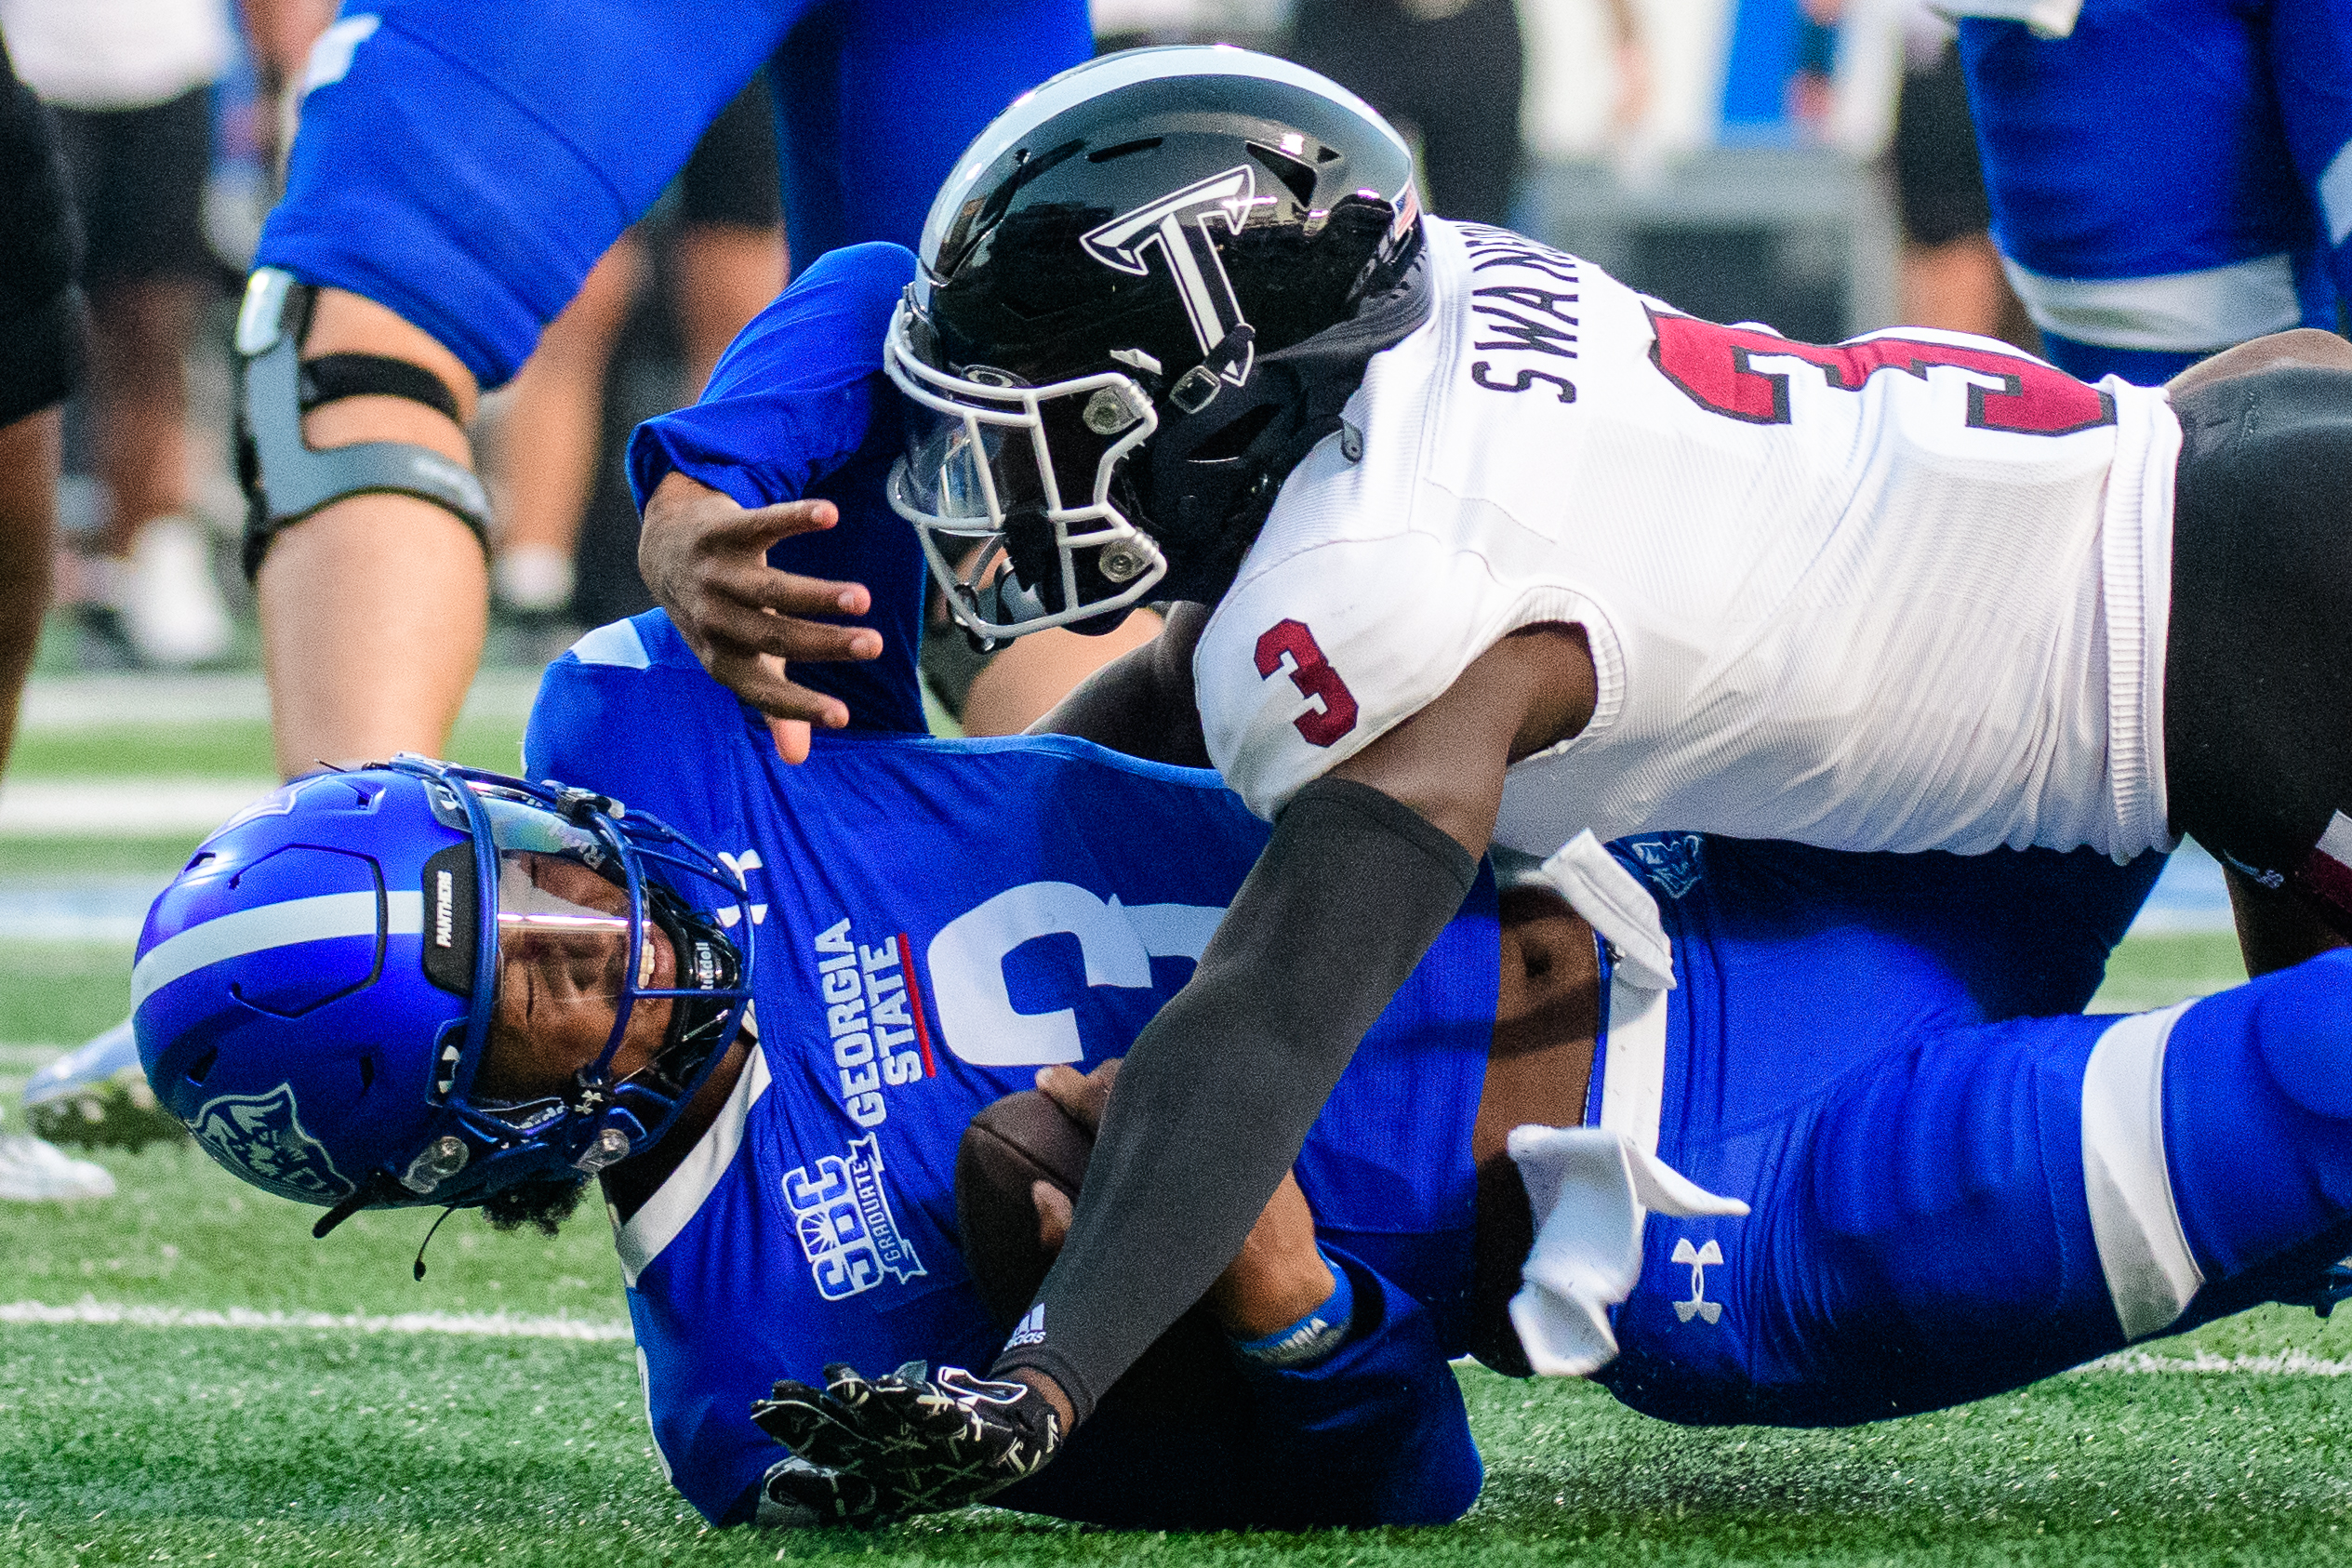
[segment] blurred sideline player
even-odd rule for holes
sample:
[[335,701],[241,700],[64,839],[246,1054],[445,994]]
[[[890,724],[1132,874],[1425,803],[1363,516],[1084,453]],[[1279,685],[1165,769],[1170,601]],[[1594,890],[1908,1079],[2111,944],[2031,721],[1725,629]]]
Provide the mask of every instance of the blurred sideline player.
[[[21,694],[36,651],[42,619],[50,597],[62,403],[81,378],[87,310],[77,282],[80,243],[50,112],[17,79],[4,42],[0,42],[0,777],[4,777]],[[0,1131],[0,1197],[20,1200],[107,1196],[114,1188],[109,1173],[22,1133]]]
[[[1592,1375],[1635,1409],[1682,1423],[1852,1424],[1978,1399],[2264,1300],[2313,1296],[2352,1234],[2352,1100],[2342,1092],[2352,957],[2333,954],[2205,1002],[2129,1017],[2061,1017],[2084,1003],[2161,862],[2040,851],[1889,857],[1674,834],[1568,850],[1502,894],[1483,877],[1349,1065],[1287,1183],[1195,1322],[1106,1401],[1050,1468],[992,1495],[1003,1505],[1141,1529],[1442,1522],[1476,1497],[1482,1472],[1448,1358],[1473,1351],[1503,1372]],[[988,1355],[1033,1283],[1067,1203],[958,1172],[967,1120],[1050,1064],[1053,1095],[1091,1123],[1103,1088],[1072,1073],[1118,1054],[1178,986],[1268,834],[1212,775],[1131,761],[1071,739],[828,736],[794,768],[657,612],[596,631],[548,672],[525,749],[530,772],[586,780],[576,791],[410,764],[298,780],[212,837],[151,914],[133,986],[146,1071],[210,1153],[248,1181],[344,1216],[366,1205],[483,1205],[502,1223],[558,1222],[591,1171],[613,1211],[658,1450],[670,1480],[714,1523],[874,1522],[930,1506],[930,1478],[871,1462],[891,1438],[859,1413],[866,1384],[820,1363]],[[986,1479],[1020,1481],[1022,1458],[977,1445],[962,1461]],[[982,1400],[1019,1391],[941,1369],[937,1386]]]
[[2342,0],[1962,0],[1938,8],[1960,17],[1960,47],[1981,146],[1995,242],[2053,362],[2087,380],[2111,373],[2153,386],[2219,349],[2298,326],[2337,331],[2352,286],[2352,7]]
[[24,79],[56,109],[71,186],[88,242],[83,282],[91,302],[93,356],[87,401],[93,461],[107,501],[92,554],[71,557],[73,579],[60,585],[100,657],[134,665],[181,668],[219,659],[230,651],[233,629],[213,577],[208,532],[190,512],[187,360],[219,268],[205,233],[202,204],[212,154],[213,85],[234,50],[222,0],[0,0],[0,20]]
[[[1110,619],[1146,596],[1215,605],[1082,691],[1057,725],[1101,737],[1143,712],[1142,746],[1163,745],[1196,712],[1207,758],[1275,832],[1187,988],[1137,1040],[1067,1246],[996,1369],[1039,1390],[1066,1425],[1213,1279],[1280,1179],[1353,1043],[1454,910],[1490,842],[1546,854],[1572,836],[1688,829],[1865,851],[2088,846],[2125,858],[2190,832],[2280,898],[2242,917],[2255,969],[2335,944],[2352,914],[2352,734],[2327,721],[2352,695],[2344,471],[2352,465],[2352,345],[2315,331],[2263,339],[2154,392],[2110,378],[2094,388],[1984,339],[1895,332],[1826,347],[1694,320],[1522,236],[1417,214],[1406,149],[1361,100],[1293,64],[1239,51],[1167,49],[1105,57],[1043,86],[992,125],[940,193],[885,353],[891,376],[923,412],[891,498],[930,538],[990,538],[1014,564],[1013,588],[951,585],[960,617],[985,635]],[[1030,1442],[1046,1424],[1011,1406],[965,1403],[968,1421]],[[884,1410],[936,1397],[910,1386],[877,1397]]]
[[[599,258],[684,164],[697,137],[765,60],[777,97],[786,214],[800,264],[858,239],[913,239],[937,182],[975,131],[1017,94],[1088,53],[1087,18],[1077,0],[994,0],[919,14],[889,0],[817,7],[804,0],[573,7],[390,0],[338,20],[312,52],[284,204],[270,217],[257,258],[264,281],[288,274],[320,292],[257,285],[245,321],[244,425],[260,455],[261,524],[247,546],[258,578],[280,768],[289,776],[330,759],[440,749],[472,676],[484,636],[483,505],[463,429],[479,389],[505,381]],[[796,686],[774,671],[774,660],[871,657],[879,638],[857,621],[863,591],[825,582],[832,554],[806,540],[777,555],[808,579],[700,645],[749,695],[786,719],[847,722],[818,670]],[[644,549],[648,586],[669,603],[680,572],[658,512]],[[268,345],[297,340],[306,370],[292,406]],[[315,455],[355,443],[382,444],[339,460]],[[847,627],[788,618],[844,614]]]
[[[664,234],[633,225],[592,268],[574,299],[549,326],[510,386],[492,430],[485,475],[500,517],[492,570],[494,605],[528,625],[558,626],[574,616],[575,559],[582,523],[595,486],[605,426],[604,401],[611,357],[660,246],[668,252],[675,327],[684,359],[682,387],[672,399],[696,400],[724,346],[784,286],[786,241],[778,195],[770,96],[764,74],[737,96],[706,130],[677,180],[674,228]],[[612,612],[622,615],[642,606],[641,598]]]
[[1933,326],[2001,339],[2031,351],[2039,342],[2002,275],[2000,253],[1993,243],[1977,143],[1956,45],[1956,29],[1932,0],[1907,0],[1901,15],[1904,67],[1888,154],[1904,241],[1898,266],[1898,319],[1914,326]]

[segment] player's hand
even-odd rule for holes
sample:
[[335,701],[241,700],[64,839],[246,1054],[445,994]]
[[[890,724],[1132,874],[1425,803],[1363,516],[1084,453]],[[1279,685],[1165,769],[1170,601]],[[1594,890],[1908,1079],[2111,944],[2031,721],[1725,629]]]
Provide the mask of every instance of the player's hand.
[[[1256,1339],[1297,1321],[1328,1299],[1337,1284],[1316,1244],[1313,1218],[1295,1175],[1286,1174],[1238,1254],[1203,1297],[1227,1335],[1240,1340]],[[1084,1075],[1067,1066],[1049,1066],[1037,1073],[1036,1086],[1088,1131],[1097,1133],[1115,1084],[1120,1060],[1113,1057]],[[1074,1216],[1069,1197],[1047,1182],[1037,1182],[1030,1191],[1040,1217],[1040,1242],[1048,1253],[1057,1252]]]
[[942,1367],[935,1379],[922,1362],[910,1362],[880,1379],[868,1379],[847,1365],[828,1365],[822,1390],[792,1380],[776,1383],[771,1399],[753,1402],[751,1420],[806,1463],[808,1469],[778,1468],[768,1478],[792,1503],[809,1508],[812,1522],[879,1522],[911,1513],[945,1511],[977,1503],[1043,1468],[1059,1449],[1063,1424],[1041,1394],[1022,1382],[986,1380],[958,1367]]
[[672,471],[647,501],[639,548],[640,572],[651,594],[668,610],[684,638],[713,677],[769,717],[779,751],[790,763],[806,759],[811,724],[839,729],[850,720],[845,704],[790,681],[789,662],[873,659],[883,651],[882,634],[870,628],[841,626],[808,617],[865,614],[871,603],[865,586],[784,573],[766,565],[766,551],[782,538],[835,525],[839,513],[830,501],[802,500],[748,511],[726,495]]
[[1122,1058],[1110,1058],[1084,1074],[1061,1064],[1040,1069],[1035,1079],[1036,1087],[1090,1134],[1097,1134],[1121,1067]]
[[893,1495],[859,1477],[813,1464],[796,1455],[789,1455],[765,1472],[753,1522],[759,1526],[777,1528],[875,1527],[892,1522],[905,1512]]

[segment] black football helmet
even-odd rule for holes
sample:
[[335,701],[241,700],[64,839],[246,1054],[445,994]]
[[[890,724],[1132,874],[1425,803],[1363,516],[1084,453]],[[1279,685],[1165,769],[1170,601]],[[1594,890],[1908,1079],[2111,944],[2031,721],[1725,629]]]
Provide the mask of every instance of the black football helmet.
[[957,618],[978,638],[1005,638],[1059,624],[1105,631],[1145,598],[1215,601],[1229,585],[1286,473],[1327,433],[1372,354],[1402,339],[1428,315],[1412,156],[1400,136],[1354,94],[1292,62],[1228,47],[1145,48],[1103,57],[1061,74],[1017,100],[972,144],[934,202],[921,243],[921,269],[891,322],[884,365],[911,404],[908,456],[890,475],[891,504],[913,524]]

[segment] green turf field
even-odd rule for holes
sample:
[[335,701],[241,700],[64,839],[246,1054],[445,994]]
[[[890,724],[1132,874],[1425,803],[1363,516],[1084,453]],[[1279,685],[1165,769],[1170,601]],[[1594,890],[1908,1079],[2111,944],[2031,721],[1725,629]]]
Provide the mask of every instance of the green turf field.
[[[1825,1564],[2335,1562],[2352,1540],[2352,1321],[2273,1309],[1973,1408],[1846,1432],[1681,1429],[1631,1415],[1590,1386],[1461,1374],[1491,1477],[1470,1519],[1449,1530],[1242,1536],[1117,1536],[984,1509],[871,1535],[782,1538],[706,1532],[656,1470],[606,1229],[587,1215],[553,1241],[497,1235],[472,1215],[452,1219],[432,1244],[425,1281],[409,1278],[428,1214],[362,1215],[324,1243],[308,1239],[312,1211],[256,1193],[183,1147],[103,1156],[122,1189],[107,1203],[0,1206],[0,1564],[134,1563],[673,1564],[839,1558],[944,1564],[1149,1560],[1185,1568],[1530,1561],[1651,1564],[1788,1561]],[[128,998],[126,945],[0,941],[0,1099],[53,1051],[120,1018]],[[267,737],[257,724],[164,724],[34,733],[19,755],[33,777],[266,776]],[[195,840],[192,834],[106,839],[0,836],[0,887],[167,876]],[[2103,1005],[2149,1006],[2239,978],[2230,939],[2209,932],[2134,940],[2115,959]],[[459,748],[491,766],[512,757],[512,717],[478,722]]]

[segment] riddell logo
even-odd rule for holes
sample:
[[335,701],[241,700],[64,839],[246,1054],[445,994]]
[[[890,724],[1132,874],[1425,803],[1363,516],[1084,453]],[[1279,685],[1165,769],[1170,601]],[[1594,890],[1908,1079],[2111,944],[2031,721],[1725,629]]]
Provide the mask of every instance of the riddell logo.
[[451,948],[453,939],[455,889],[453,873],[445,868],[437,871],[435,881],[434,940],[436,947],[445,950]]

